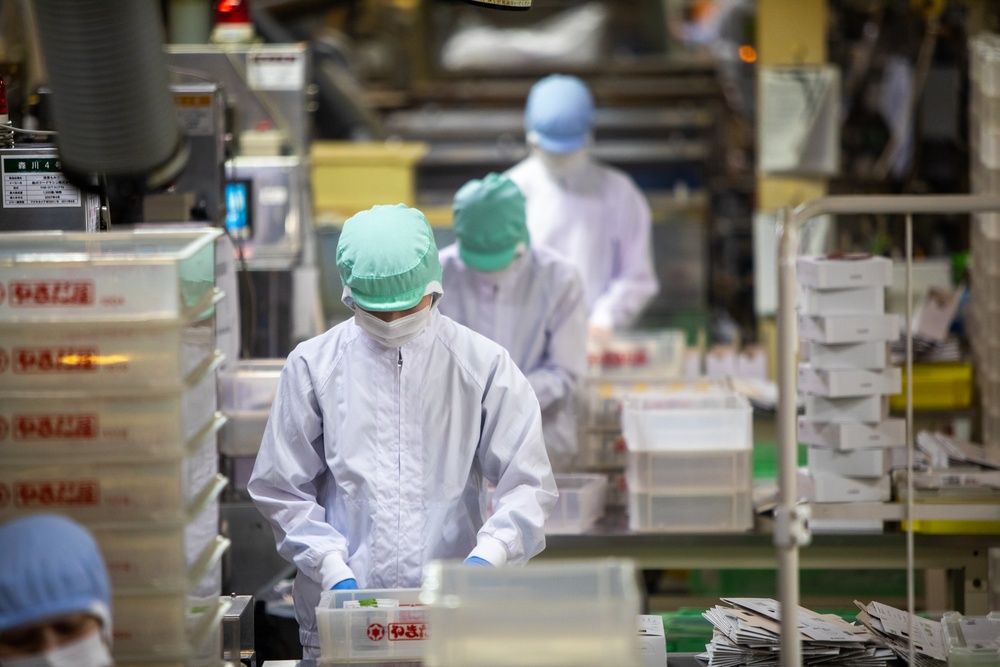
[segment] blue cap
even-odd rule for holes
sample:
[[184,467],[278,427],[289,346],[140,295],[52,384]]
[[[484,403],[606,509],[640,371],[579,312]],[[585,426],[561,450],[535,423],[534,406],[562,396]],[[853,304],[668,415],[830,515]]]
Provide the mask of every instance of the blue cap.
[[526,130],[542,149],[552,153],[566,153],[580,150],[586,145],[594,114],[594,101],[585,83],[577,77],[557,74],[542,79],[532,87],[527,100],[525,115]]
[[110,603],[111,591],[105,566],[97,544],[88,531],[70,519],[54,515],[37,515],[10,521],[0,527],[0,632],[53,617],[80,612],[92,614],[102,620],[105,636],[110,639],[111,633]]

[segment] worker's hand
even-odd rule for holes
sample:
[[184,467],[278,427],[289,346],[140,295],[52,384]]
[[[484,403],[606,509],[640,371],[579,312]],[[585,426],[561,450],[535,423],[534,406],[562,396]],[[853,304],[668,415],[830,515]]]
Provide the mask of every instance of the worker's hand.
[[493,567],[491,563],[479,557],[473,556],[469,556],[463,563],[469,565],[482,566]]
[[588,326],[588,337],[591,344],[601,347],[608,345],[613,340],[613,331],[609,328],[592,324]]
[[349,578],[341,581],[334,585],[331,590],[357,590],[358,586],[356,580],[353,578]]

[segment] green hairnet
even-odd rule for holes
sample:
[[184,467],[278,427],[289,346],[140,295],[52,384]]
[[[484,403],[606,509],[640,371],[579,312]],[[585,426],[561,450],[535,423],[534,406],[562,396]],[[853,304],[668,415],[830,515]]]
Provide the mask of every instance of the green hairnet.
[[515,183],[507,176],[491,173],[481,180],[474,179],[462,186],[456,194],[453,205],[454,227],[458,240],[459,255],[465,264],[475,270],[487,272],[497,271],[506,268],[513,260],[519,249],[528,246],[529,236],[526,224],[525,198]]
[[395,205],[380,205],[358,213],[345,222],[338,242],[336,262],[343,284],[351,290],[351,296],[357,305],[366,310],[380,312],[406,310],[415,307],[423,297],[428,284],[441,281],[442,271],[432,230],[425,216],[419,210],[399,204]]

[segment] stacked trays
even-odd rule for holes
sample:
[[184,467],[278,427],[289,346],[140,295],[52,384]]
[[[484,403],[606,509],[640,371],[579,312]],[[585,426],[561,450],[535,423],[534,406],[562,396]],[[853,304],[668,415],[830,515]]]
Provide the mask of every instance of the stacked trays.
[[[996,213],[980,213],[971,215],[971,296],[967,319],[975,372],[981,394],[983,443],[988,446],[1000,446],[1000,335],[1000,304],[995,297],[1000,285],[1000,216]],[[970,171],[973,194],[1000,194],[1000,36],[986,34],[970,39],[970,140],[972,145]]]
[[650,392],[627,395],[624,406],[623,427],[628,450],[627,463],[628,510],[630,530],[643,532],[714,533],[747,531],[753,526],[752,490],[752,412],[746,398],[731,391],[690,392]]
[[[892,281],[892,262],[886,258],[865,256],[830,258],[815,256],[798,258],[797,267],[801,289],[799,326],[804,360],[798,368],[798,388],[805,395],[806,415],[798,420],[799,441],[809,445],[809,484],[812,488],[811,499],[815,503],[882,502],[891,498],[889,471],[891,448],[905,446],[905,420],[888,418],[887,396],[901,391],[901,369],[890,366],[889,343],[900,335],[897,316],[884,313],[884,290]],[[811,521],[811,528],[817,531],[882,531],[881,520]]]
[[222,360],[215,346],[214,305],[222,296],[215,286],[215,229],[94,233],[0,233],[0,521],[39,512],[61,513],[82,522],[98,540],[111,580],[115,664],[151,667],[217,665],[221,662],[221,558],[229,542],[218,533],[218,497],[227,481],[218,472],[217,434],[226,419],[217,410],[216,371]]
[[588,358],[589,376],[585,381],[582,398],[579,438],[579,452],[575,466],[579,471],[603,473],[609,476],[606,504],[611,507],[623,507],[626,502],[625,478],[624,474],[626,450],[621,427],[621,413],[622,399],[626,393],[667,387],[683,377],[683,366],[687,340],[681,330],[667,330],[621,333],[601,344],[591,341],[588,345]]

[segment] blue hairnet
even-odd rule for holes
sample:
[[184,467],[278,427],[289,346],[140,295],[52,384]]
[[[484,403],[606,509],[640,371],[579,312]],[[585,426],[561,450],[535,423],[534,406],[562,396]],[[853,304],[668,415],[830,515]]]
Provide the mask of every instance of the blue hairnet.
[[37,515],[13,520],[0,526],[0,632],[52,617],[79,612],[91,613],[102,621],[104,635],[110,639],[111,633],[110,604],[111,591],[105,566],[97,544],[88,531],[78,524],[64,517],[52,515]]
[[585,83],[577,77],[555,74],[544,78],[534,85],[528,95],[525,114],[525,122],[529,138],[550,153],[567,153],[582,149],[587,144],[594,113],[594,101]]

